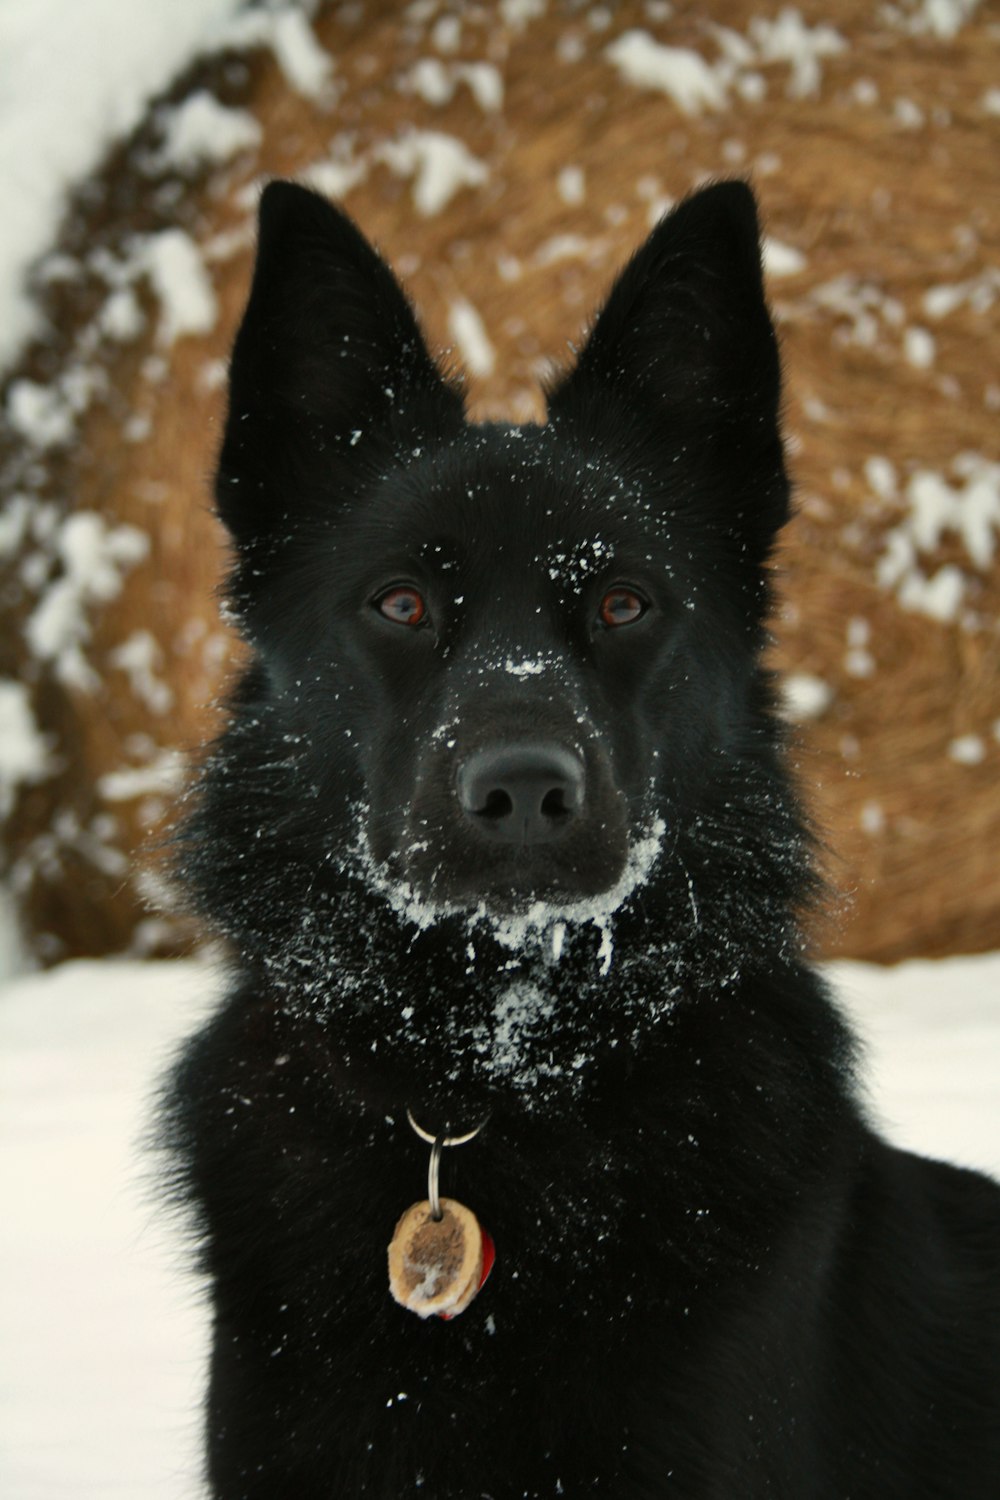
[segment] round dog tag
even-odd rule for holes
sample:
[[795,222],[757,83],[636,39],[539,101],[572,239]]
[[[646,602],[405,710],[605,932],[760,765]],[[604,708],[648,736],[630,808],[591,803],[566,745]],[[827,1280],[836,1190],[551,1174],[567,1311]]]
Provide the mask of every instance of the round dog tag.
[[424,1318],[434,1315],[448,1320],[467,1308],[489,1275],[495,1255],[491,1238],[468,1208],[453,1199],[439,1198],[437,1218],[428,1199],[411,1206],[398,1221],[388,1252],[390,1291],[397,1302]]

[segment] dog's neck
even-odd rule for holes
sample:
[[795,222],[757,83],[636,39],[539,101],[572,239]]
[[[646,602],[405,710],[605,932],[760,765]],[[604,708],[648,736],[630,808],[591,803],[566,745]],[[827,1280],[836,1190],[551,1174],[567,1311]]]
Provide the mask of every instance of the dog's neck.
[[291,1015],[314,1017],[337,1038],[343,1087],[393,1108],[409,1103],[434,1131],[468,1129],[496,1093],[519,1100],[528,1115],[560,1110],[593,1093],[596,1084],[630,1074],[640,1053],[648,1054],[678,1005],[697,996],[735,996],[755,964],[773,966],[782,945],[795,953],[793,936],[753,920],[754,948],[732,929],[710,931],[682,888],[673,890],[661,879],[602,924],[559,921],[540,927],[519,946],[511,946],[507,930],[454,913],[423,929],[403,920],[381,895],[357,882],[330,905],[328,920],[309,923],[291,952],[283,949],[266,977],[277,1004]]

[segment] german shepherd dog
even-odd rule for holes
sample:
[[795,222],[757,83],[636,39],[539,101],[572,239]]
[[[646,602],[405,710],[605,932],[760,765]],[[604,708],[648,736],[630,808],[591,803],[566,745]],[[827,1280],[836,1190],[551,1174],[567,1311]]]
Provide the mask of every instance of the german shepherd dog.
[[779,427],[780,360],[763,293],[756,205],[742,182],[699,190],[663,219],[619,276],[570,370],[551,381],[545,424],[467,423],[459,388],[435,364],[394,274],[343,213],[306,189],[278,181],[263,192],[254,283],[234,350],[216,501],[234,544],[229,600],[251,650],[223,731],[195,784],[180,843],[187,890],[231,950],[229,997],[176,1064],[163,1120],[179,1197],[195,1211],[215,1319],[207,1424],[209,1491],[218,1500],[491,1500],[600,1494],[619,1500],[996,1500],[1000,1493],[1000,1190],[984,1176],[894,1150],[869,1127],[855,1092],[853,1040],[806,956],[802,922],[817,894],[810,840],[783,766],[784,738],[761,657],[769,598],[767,558],[790,505]]

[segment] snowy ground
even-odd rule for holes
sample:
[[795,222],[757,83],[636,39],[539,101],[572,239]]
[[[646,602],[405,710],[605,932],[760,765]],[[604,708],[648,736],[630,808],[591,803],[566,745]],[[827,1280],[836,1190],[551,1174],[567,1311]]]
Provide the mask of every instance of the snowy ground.
[[[190,1500],[198,1496],[198,1403],[203,1377],[207,1322],[193,1282],[185,1273],[185,1247],[177,1228],[157,1214],[142,1137],[156,1078],[175,1044],[208,1008],[216,987],[211,969],[198,963],[72,963],[50,973],[11,981],[0,992],[0,1193],[4,1225],[0,1256],[0,1492],[9,1500]],[[1000,955],[938,963],[913,963],[888,971],[850,963],[835,966],[836,981],[868,1042],[871,1105],[890,1137],[914,1148],[1000,1172],[1000,1004]]]
[[201,1382],[205,1333],[195,1285],[183,1277],[181,1241],[153,1213],[149,1162],[141,1143],[154,1081],[174,1043],[204,1010],[213,985],[208,969],[191,964],[72,963],[50,973],[10,982],[0,991],[0,1193],[4,1225],[0,1247],[0,1491],[7,1500],[113,1500],[189,1500],[198,1493],[195,1412]]

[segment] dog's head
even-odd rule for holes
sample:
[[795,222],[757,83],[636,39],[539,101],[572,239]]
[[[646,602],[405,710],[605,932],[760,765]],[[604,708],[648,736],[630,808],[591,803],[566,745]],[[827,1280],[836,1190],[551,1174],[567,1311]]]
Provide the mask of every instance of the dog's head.
[[394,274],[344,214],[305,188],[275,182],[264,191],[253,289],[232,357],[230,403],[217,484],[218,508],[236,544],[230,596],[256,654],[229,738],[247,809],[260,826],[244,832],[321,882],[360,840],[371,879],[425,907],[479,909],[500,915],[618,903],[642,877],[661,842],[672,845],[733,761],[766,757],[757,662],[767,592],[763,563],[789,505],[778,427],[779,373],[775,336],[764,304],[755,203],[746,185],[726,182],[695,193],[659,224],[616,281],[573,368],[551,385],[546,425],[467,424],[458,387],[439,372]]

